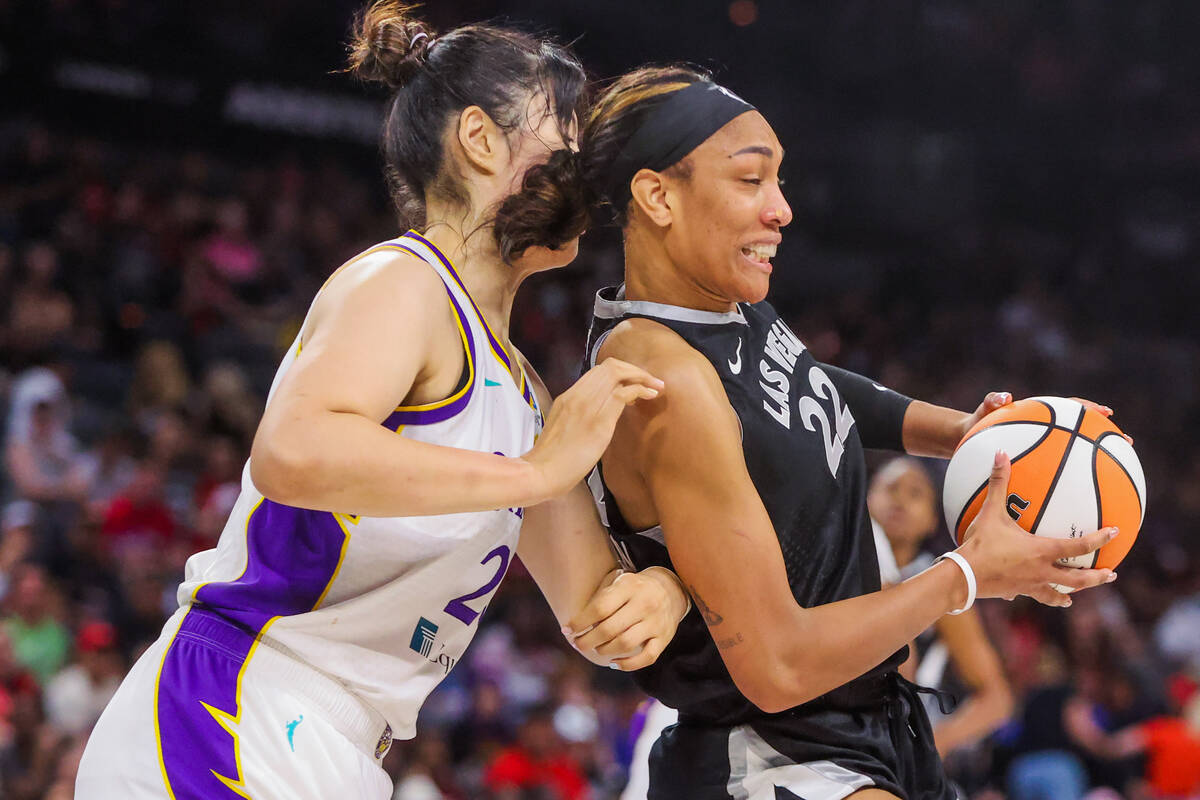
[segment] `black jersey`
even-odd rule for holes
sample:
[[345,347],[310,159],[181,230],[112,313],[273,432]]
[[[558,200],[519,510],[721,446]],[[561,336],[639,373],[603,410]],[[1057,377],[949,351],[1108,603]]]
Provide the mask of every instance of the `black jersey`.
[[[819,363],[767,302],[739,304],[734,312],[718,313],[625,299],[619,286],[599,291],[587,349],[590,364],[608,334],[623,318],[649,318],[672,329],[713,364],[741,424],[743,448],[747,469],[777,533],[791,591],[800,606],[813,607],[879,590],[879,568],[866,505],[865,446],[899,449],[901,424],[909,399],[855,374]],[[633,675],[643,690],[691,718],[718,725],[734,725],[765,716],[737,690],[700,614],[694,608],[680,624],[674,639],[655,664]],[[661,529],[635,531],[627,524],[598,467],[589,480],[619,558],[629,570],[655,565],[672,567]],[[833,694],[853,693],[855,684],[895,668],[906,657],[906,647]]]

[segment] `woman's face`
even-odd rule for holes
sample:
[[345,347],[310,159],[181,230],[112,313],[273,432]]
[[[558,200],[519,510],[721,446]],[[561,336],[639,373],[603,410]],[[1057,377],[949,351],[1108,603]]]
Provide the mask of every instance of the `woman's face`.
[[792,213],[782,193],[779,170],[784,152],[773,130],[761,114],[755,111],[741,114],[696,148],[678,166],[663,173],[666,200],[670,208],[670,228],[664,242],[673,263],[680,266],[706,295],[735,302],[758,302],[766,297],[772,268],[771,260],[782,238],[780,230],[792,220]]
[[897,461],[883,468],[872,483],[868,495],[868,506],[870,514],[879,524],[894,546],[910,546],[918,544],[937,527],[936,496],[931,480],[919,466],[905,461]]

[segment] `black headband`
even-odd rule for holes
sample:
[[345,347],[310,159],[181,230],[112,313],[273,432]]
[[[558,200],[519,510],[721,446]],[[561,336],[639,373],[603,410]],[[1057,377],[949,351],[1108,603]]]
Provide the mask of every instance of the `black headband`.
[[637,171],[644,168],[661,171],[677,163],[732,119],[755,108],[722,86],[708,81],[699,81],[673,93],[647,116],[613,163],[607,199],[616,208],[621,208],[630,195],[630,182]]

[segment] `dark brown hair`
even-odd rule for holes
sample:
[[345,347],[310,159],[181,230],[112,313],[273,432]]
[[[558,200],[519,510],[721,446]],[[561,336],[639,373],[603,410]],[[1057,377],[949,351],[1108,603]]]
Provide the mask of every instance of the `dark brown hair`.
[[[506,133],[524,123],[530,92],[544,95],[566,143],[573,122],[581,118],[586,80],[582,66],[565,47],[530,34],[486,24],[469,24],[440,35],[412,15],[413,7],[394,0],[379,0],[358,16],[349,55],[349,71],[361,79],[383,83],[392,90],[381,134],[386,176],[401,226],[422,229],[426,226],[425,197],[432,193],[453,202],[466,202],[460,178],[446,169],[442,142],[446,128],[465,107],[478,106]],[[519,191],[501,202],[492,220],[493,232],[505,262],[532,246],[558,247],[581,233],[586,223],[586,203],[581,192],[573,151],[556,151],[547,163],[528,170]]]
[[[711,77],[701,70],[685,65],[643,67],[618,78],[597,98],[580,135],[579,171],[586,189],[595,204],[610,211],[612,221],[623,227],[626,223],[631,194],[629,185],[624,185],[618,196],[610,196],[607,187],[610,168],[650,113],[675,92],[699,81],[711,82]],[[668,169],[686,177],[689,173],[691,164],[685,159]]]

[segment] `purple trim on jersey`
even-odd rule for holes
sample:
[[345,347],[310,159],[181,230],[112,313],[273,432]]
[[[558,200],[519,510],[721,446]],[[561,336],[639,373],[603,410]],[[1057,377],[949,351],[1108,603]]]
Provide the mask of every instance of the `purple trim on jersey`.
[[492,332],[484,317],[449,260],[435,245],[414,231],[410,231],[400,238],[411,238],[421,243],[430,249],[437,257],[466,295],[481,323],[493,351],[511,373],[512,366],[506,352]]
[[192,608],[186,614],[164,657],[157,690],[157,715],[163,768],[175,800],[203,800],[211,798],[237,798],[242,797],[216,777],[216,773],[237,784],[241,779],[237,740],[202,703],[235,718],[239,718],[238,677],[243,664],[254,645],[255,636],[201,609]]
[[[435,254],[467,297],[481,324],[489,341],[490,346],[493,352],[501,361],[512,377],[512,364],[506,351],[492,332],[482,313],[467,290],[463,282],[447,257],[432,243],[414,231],[410,231],[400,238],[411,238],[425,245]],[[521,371],[524,385],[520,390],[523,398],[541,418],[541,414],[522,367]],[[391,245],[419,256],[414,251],[401,245]]]
[[300,614],[312,611],[332,579],[338,567],[347,534],[332,513],[298,508],[264,499],[248,519],[246,537],[247,563],[242,575],[231,581],[205,583],[195,593],[196,600],[219,611],[222,615],[254,631],[260,631],[271,617]]
[[[446,421],[459,413],[466,407],[475,388],[476,374],[482,365],[476,364],[474,338],[469,320],[450,288],[446,286],[447,293],[458,319],[459,324],[466,337],[468,350],[467,357],[472,362],[468,365],[471,372],[470,381],[463,395],[451,403],[434,408],[424,409],[410,409],[398,408],[383,422],[383,426],[394,431],[405,425],[426,425]],[[382,245],[401,250],[424,260],[419,252],[400,244]]]
[[648,698],[640,703],[630,721],[630,725],[627,739],[630,755],[634,752],[637,743],[645,728],[649,714],[657,701]]

